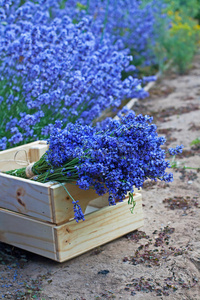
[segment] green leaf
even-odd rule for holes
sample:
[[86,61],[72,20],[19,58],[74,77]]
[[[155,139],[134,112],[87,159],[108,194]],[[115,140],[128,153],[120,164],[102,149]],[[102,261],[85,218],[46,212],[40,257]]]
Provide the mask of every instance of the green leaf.
[[191,142],[190,145],[190,146],[199,144],[200,143],[200,139],[198,138],[197,138]]

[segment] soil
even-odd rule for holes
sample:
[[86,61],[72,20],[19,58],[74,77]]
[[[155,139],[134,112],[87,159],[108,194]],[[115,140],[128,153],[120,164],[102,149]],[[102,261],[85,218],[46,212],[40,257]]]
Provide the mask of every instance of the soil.
[[[190,144],[200,136],[200,57],[197,56],[190,71],[186,75],[179,76],[171,71],[161,77],[150,91],[150,97],[136,102],[133,108],[137,113],[153,115],[159,134],[166,137],[168,147],[184,144],[184,150],[182,154],[176,157],[176,169],[173,169],[174,181],[169,184],[148,181],[144,185],[142,192],[145,223],[142,228],[118,239],[61,264],[42,257],[5,244],[0,243],[0,299],[51,299],[62,300],[67,299],[71,300],[114,299],[165,299],[196,300],[200,299],[200,174],[200,147],[198,143]],[[183,168],[187,167],[195,169]]]

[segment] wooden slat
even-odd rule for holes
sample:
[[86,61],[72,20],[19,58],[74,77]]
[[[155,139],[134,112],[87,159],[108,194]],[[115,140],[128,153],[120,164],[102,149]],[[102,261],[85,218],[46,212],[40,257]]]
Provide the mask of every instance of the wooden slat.
[[41,157],[48,149],[48,145],[45,143],[43,144],[38,144],[30,147],[29,150],[30,162],[34,162],[38,161]]
[[[99,197],[95,199],[90,201],[89,204],[90,205],[97,208],[102,208],[106,206],[109,206],[108,198],[109,194],[107,193],[108,194],[104,194],[104,195]],[[134,194],[138,193],[142,190],[138,190],[137,188],[134,188]],[[127,198],[128,196],[128,192],[126,196]]]
[[97,197],[97,198],[90,201],[89,204],[90,205],[97,208],[101,208],[107,206],[109,206],[109,202],[108,201],[109,194],[108,193],[102,196]]
[[107,207],[91,212],[85,216],[86,220],[78,223],[74,220],[59,226],[39,221],[31,217],[27,217],[18,213],[12,212],[4,209],[0,209],[0,241],[6,243],[13,245],[60,262],[70,259],[98,246],[108,242],[136,229],[144,225],[143,224],[142,199],[140,194],[135,195],[136,206],[134,210],[134,215],[130,212],[127,200],[114,206]]
[[[53,223],[59,225],[70,220],[74,215],[72,200],[70,196],[67,193],[62,185],[58,184],[50,187],[51,193],[51,199],[53,211]],[[80,189],[79,187],[74,184],[65,184],[65,188],[66,187],[68,191],[74,199],[75,200],[79,200],[79,204],[81,205],[83,212],[85,212],[85,210],[88,205],[88,204],[94,207],[101,208],[107,206],[109,206],[108,199],[108,194],[99,197],[97,193],[93,189],[85,190]]]
[[58,260],[61,262],[79,255],[91,249],[115,239],[127,233],[137,229],[142,226],[144,221],[142,207],[142,198],[141,194],[136,194],[135,197],[136,204],[133,215],[131,214],[127,200],[122,203],[119,203],[115,206],[111,206],[100,209],[97,211],[90,213],[85,216],[85,220],[78,223],[74,220],[67,223],[63,225],[55,227],[55,233],[57,237],[58,245],[57,243]]
[[29,251],[49,258],[55,260],[57,260],[55,244],[55,239],[53,225],[48,224],[44,222],[41,222],[13,212],[2,209],[0,209],[0,241]]
[[[20,146],[10,149],[2,151],[0,151],[0,171],[6,171],[14,169],[18,169],[24,167],[26,164],[27,158],[30,162],[31,160],[31,159],[29,151],[30,148],[39,145],[46,145],[46,141],[35,141],[37,142],[30,143]],[[14,161],[24,161],[24,164],[22,164]]]
[[[74,214],[72,200],[70,196],[67,193],[63,186],[59,184],[50,187],[53,212],[54,220],[52,221],[56,224],[61,224],[68,221],[69,220],[74,217]],[[84,212],[89,202],[94,199],[98,197],[98,196],[95,191],[96,190],[91,189],[87,190],[83,190],[74,184],[65,184],[65,188],[67,189],[70,194],[76,201],[79,200],[79,204],[80,204],[83,211]]]
[[53,222],[52,209],[51,205],[50,192],[49,188],[51,184],[44,184],[25,179],[12,176],[6,174],[0,173],[0,207],[31,216],[49,222]]

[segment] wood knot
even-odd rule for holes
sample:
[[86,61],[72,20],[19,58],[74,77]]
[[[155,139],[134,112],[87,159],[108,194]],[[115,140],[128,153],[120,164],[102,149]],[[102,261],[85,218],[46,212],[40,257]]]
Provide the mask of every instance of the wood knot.
[[26,193],[26,191],[21,187],[17,189],[16,194],[16,198],[19,204],[24,207],[26,206],[25,203],[21,200],[21,196],[22,198]]
[[16,193],[17,197],[24,196],[26,193],[26,191],[21,187],[17,189]]
[[19,198],[17,198],[18,203],[24,207],[25,207],[25,203]]

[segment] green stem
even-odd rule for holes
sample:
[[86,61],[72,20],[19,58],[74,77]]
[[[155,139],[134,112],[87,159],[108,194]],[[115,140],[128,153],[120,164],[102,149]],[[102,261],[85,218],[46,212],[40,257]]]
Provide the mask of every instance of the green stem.
[[130,208],[131,213],[133,213],[133,211],[136,205],[136,201],[134,200],[133,193],[129,192],[129,195],[128,204],[133,206]]
[[63,183],[60,183],[63,187],[67,193],[74,202],[76,202],[69,192],[66,188]]

